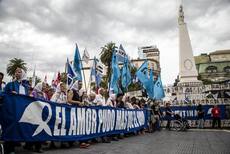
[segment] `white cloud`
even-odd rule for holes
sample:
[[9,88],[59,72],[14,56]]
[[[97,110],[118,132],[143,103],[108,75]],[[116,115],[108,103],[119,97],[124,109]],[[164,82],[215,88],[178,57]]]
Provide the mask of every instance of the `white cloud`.
[[[73,57],[75,44],[77,42],[82,52],[86,46],[91,56],[98,55],[102,46],[111,41],[118,43],[122,43],[125,49],[130,56],[136,58],[137,56],[137,48],[140,46],[155,45],[159,48],[162,72],[162,79],[165,84],[173,83],[178,73],[178,45],[177,12],[178,1],[166,0],[139,0],[135,1],[129,0],[124,1],[120,0],[115,1],[103,0],[99,2],[96,0],[86,1],[88,0],[65,0],[53,0],[49,1],[43,0],[25,0],[21,1],[9,0],[2,0],[0,3],[0,54],[1,62],[6,65],[0,65],[0,71],[5,72],[7,64],[10,58],[18,57],[24,59],[28,64],[30,76],[36,63],[37,73],[42,79],[46,73],[51,81],[54,72],[58,70],[63,71],[67,55],[70,59]],[[229,33],[230,22],[228,19],[230,12],[230,4],[228,0],[218,0],[214,1],[210,0],[195,0],[193,1],[183,1],[185,10],[185,20],[187,23],[193,49],[195,55],[205,52],[210,52],[216,50],[229,48],[230,44]]]

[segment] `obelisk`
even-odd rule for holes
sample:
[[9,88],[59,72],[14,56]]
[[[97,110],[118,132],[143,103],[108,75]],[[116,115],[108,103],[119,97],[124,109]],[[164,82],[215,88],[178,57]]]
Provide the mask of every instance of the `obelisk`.
[[198,74],[197,72],[194,59],[193,54],[191,43],[186,23],[184,21],[184,14],[183,7],[184,6],[180,5],[179,10],[178,22],[179,32],[179,78],[180,82],[177,84],[181,85],[185,85],[184,84],[188,85],[190,83],[194,83],[192,84],[198,83],[198,84],[202,82],[198,80],[197,79]]

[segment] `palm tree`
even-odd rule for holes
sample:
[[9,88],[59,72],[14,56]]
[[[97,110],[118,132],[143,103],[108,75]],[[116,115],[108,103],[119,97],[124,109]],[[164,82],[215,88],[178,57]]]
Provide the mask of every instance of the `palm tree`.
[[8,65],[7,66],[7,74],[13,78],[14,76],[15,71],[18,67],[22,68],[25,72],[27,71],[26,62],[25,64],[24,60],[16,58],[10,60]]
[[102,63],[106,66],[107,66],[107,70],[106,74],[105,83],[108,83],[109,80],[111,75],[111,67],[112,57],[113,51],[116,47],[115,44],[116,43],[111,42],[107,43],[103,48],[102,46],[102,50],[100,54],[100,58]]

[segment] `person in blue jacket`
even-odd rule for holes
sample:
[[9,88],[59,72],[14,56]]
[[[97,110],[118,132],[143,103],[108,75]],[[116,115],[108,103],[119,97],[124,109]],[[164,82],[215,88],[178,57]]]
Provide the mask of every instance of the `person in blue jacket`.
[[23,69],[18,67],[15,71],[14,80],[14,81],[7,83],[5,87],[4,92],[9,93],[20,94],[24,95],[28,95],[29,86],[27,82],[24,79],[23,81],[23,76],[25,76],[25,74],[24,70],[21,70]]
[[[24,69],[23,71],[22,68],[18,68],[20,67],[16,68],[14,77],[14,81],[7,83],[5,87],[4,92],[9,93],[20,94],[24,95],[28,95],[29,86],[28,83],[23,80],[23,78],[25,75]],[[15,150],[16,142],[10,141],[6,141],[5,144],[5,153],[8,154],[15,154]]]

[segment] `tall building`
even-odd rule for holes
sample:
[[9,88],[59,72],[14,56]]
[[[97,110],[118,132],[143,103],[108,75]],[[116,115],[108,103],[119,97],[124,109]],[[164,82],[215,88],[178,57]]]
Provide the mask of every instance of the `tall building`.
[[139,58],[137,59],[132,60],[132,62],[136,68],[139,68],[145,60],[148,60],[149,64],[149,69],[152,69],[154,72],[154,76],[155,76],[159,75],[161,70],[160,67],[160,53],[159,49],[155,46],[144,46],[142,47],[138,47],[138,52]]
[[159,56],[160,58],[160,53],[158,48],[155,46],[146,46],[142,47],[138,47],[138,52],[140,60],[141,59],[147,59],[145,58],[149,59],[153,59],[159,62],[160,61]]

